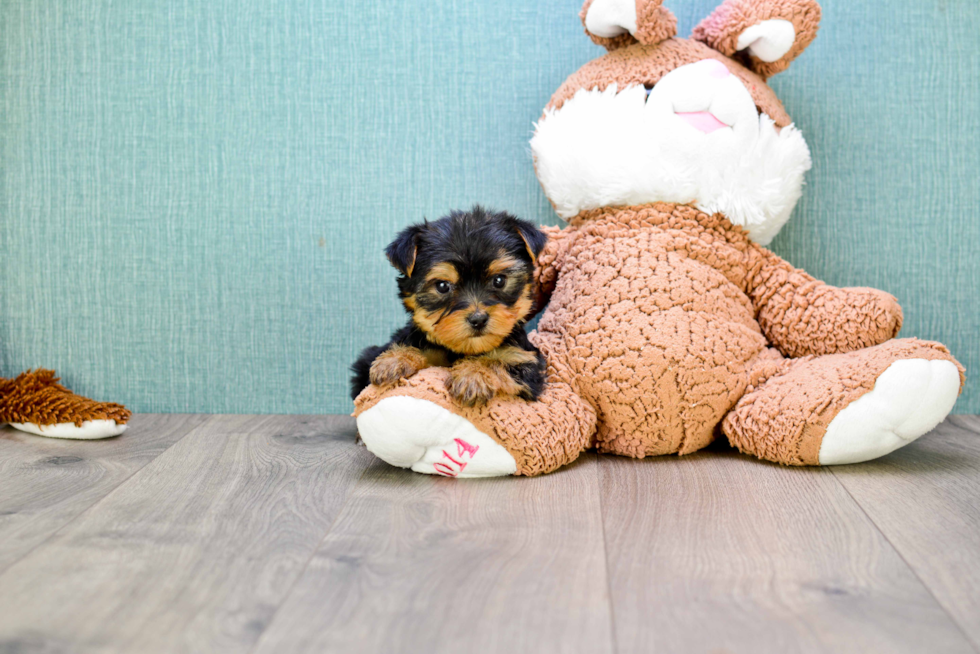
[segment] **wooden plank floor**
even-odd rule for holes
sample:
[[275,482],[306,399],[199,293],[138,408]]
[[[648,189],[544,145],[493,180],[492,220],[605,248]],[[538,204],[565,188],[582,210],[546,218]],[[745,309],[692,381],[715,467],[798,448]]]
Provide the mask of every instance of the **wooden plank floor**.
[[638,461],[588,454],[570,467],[546,477],[459,481],[428,477],[388,467],[355,444],[352,419],[333,416],[141,416],[121,439],[87,443],[42,439],[0,427],[0,653],[57,652],[624,652],[980,652],[980,417],[956,416],[915,443],[874,463],[830,469],[791,469],[758,462],[720,446],[689,457]]

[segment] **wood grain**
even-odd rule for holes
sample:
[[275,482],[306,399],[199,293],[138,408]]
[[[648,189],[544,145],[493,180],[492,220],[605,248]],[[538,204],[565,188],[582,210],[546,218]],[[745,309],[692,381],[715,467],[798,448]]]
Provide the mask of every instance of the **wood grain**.
[[353,420],[345,417],[237,417],[214,418],[194,430],[48,541],[0,575],[0,651],[243,652],[252,646],[320,543],[344,503],[349,489],[372,457],[354,442]]
[[596,458],[591,454],[570,467],[546,477],[456,481],[422,476],[377,463],[363,476],[339,520],[255,650],[259,653],[298,652],[538,652],[611,652],[613,647],[599,506]]
[[348,417],[138,416],[123,439],[91,443],[56,441],[0,430],[0,561],[10,561],[0,576],[0,652],[419,652],[806,652],[978,652],[980,553],[980,417],[953,417],[929,436],[874,463],[830,469],[794,469],[765,464],[718,447],[693,456],[640,461],[589,454],[574,465],[544,478],[453,481],[393,469],[353,443],[354,424]]
[[117,438],[94,441],[84,441],[44,438],[24,433],[9,427],[0,427],[0,563],[0,572],[38,546],[55,532],[114,489],[205,420],[207,416],[189,415],[144,415],[133,416],[126,433]]
[[845,466],[834,469],[834,474],[938,600],[980,650],[980,416],[951,417],[931,433],[912,444],[882,459],[859,466]]
[[603,458],[600,466],[611,592],[619,652],[779,652],[973,652],[972,647],[958,628],[827,469],[790,469],[757,461],[731,452],[707,452],[687,457],[646,460]]

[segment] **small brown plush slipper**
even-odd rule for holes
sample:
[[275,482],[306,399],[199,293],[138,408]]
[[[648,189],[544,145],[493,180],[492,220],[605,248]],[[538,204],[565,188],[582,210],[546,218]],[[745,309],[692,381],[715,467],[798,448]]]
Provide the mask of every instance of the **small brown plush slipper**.
[[98,402],[75,394],[60,384],[53,370],[39,369],[35,371],[28,371],[11,380],[0,379],[0,425],[8,423],[14,428],[41,436],[71,439],[98,439],[121,435],[124,431],[131,412],[120,404]]

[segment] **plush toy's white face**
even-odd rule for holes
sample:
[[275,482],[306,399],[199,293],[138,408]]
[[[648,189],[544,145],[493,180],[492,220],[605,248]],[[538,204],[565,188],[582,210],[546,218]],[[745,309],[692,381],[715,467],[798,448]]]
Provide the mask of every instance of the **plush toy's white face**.
[[759,111],[745,84],[717,59],[706,59],[672,70],[649,89],[642,85],[580,90],[556,110],[547,110],[537,125],[531,147],[541,185],[563,219],[569,219],[584,210],[609,206],[664,202],[691,203],[708,213],[721,212],[733,223],[745,227],[756,242],[767,244],[785,223],[801,194],[804,173],[810,168],[810,152],[800,132],[792,125],[779,129],[768,115]]

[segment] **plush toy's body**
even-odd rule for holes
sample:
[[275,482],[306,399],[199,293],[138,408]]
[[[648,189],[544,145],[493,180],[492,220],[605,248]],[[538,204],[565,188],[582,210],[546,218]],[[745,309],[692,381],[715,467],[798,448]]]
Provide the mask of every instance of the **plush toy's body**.
[[[654,0],[589,0],[582,15],[591,37],[614,51],[576,72],[554,96],[532,141],[538,178],[568,228],[552,230],[538,270],[540,293],[551,300],[532,339],[549,361],[549,387],[537,403],[498,399],[476,410],[459,407],[445,393],[446,369],[428,368],[389,391],[368,388],[356,401],[359,431],[370,450],[390,463],[423,472],[464,476],[546,473],[574,460],[587,448],[634,457],[695,452],[723,433],[741,451],[788,465],[847,464],[882,456],[930,430],[949,413],[963,382],[962,369],[942,345],[910,339],[892,340],[901,327],[902,313],[894,297],[873,289],[838,289],[820,283],[761,246],[773,237],[795,206],[810,158],[805,143],[762,76],[782,70],[815,36],[820,7],[808,0],[729,0],[694,31],[699,42],[672,38],[672,17]],[[738,49],[750,69],[727,57]]]

